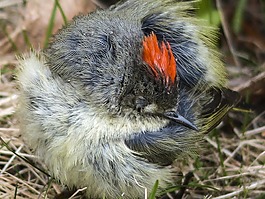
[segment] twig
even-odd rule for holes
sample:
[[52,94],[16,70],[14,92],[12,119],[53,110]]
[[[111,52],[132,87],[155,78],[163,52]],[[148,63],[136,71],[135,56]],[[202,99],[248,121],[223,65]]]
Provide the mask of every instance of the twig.
[[254,189],[260,186],[260,185],[264,185],[265,184],[265,180],[263,180],[255,182],[248,186],[242,187],[239,189],[235,191],[228,194],[227,194],[220,196],[212,198],[214,199],[220,199],[233,198],[231,197],[236,196],[240,193],[246,190],[249,190]]
[[185,176],[185,178],[183,184],[178,192],[175,196],[174,198],[179,199],[181,199],[183,196],[185,192],[190,181],[194,175],[193,176],[193,172],[188,172]]
[[265,126],[263,126],[252,130],[246,131],[244,134],[244,136],[248,136],[246,137],[251,136],[264,132],[265,130]]
[[13,1],[9,0],[2,0],[0,3],[0,8],[3,8],[11,6],[18,4],[22,4],[23,2],[23,0],[11,0]]
[[79,192],[81,192],[87,189],[87,187],[83,187],[85,188],[79,189],[70,197],[69,198],[69,199],[73,199],[75,195],[76,196]]
[[228,46],[233,57],[234,61],[236,65],[237,66],[239,67],[241,65],[237,56],[236,57],[236,53],[232,39],[229,28],[229,26],[226,19],[225,20],[225,16],[223,14],[224,12],[221,1],[220,0],[216,0],[216,3],[219,15],[221,19],[221,21],[225,36],[227,40]]
[[14,94],[14,95],[9,96],[11,97],[4,98],[0,100],[0,106],[4,106],[2,105],[7,104],[17,99],[18,99],[18,95]]
[[[15,158],[16,156],[14,153],[13,155],[5,165],[1,171],[0,174],[4,174],[2,173],[6,171],[6,170]],[[14,152],[19,153],[20,151],[23,147],[23,145],[22,145]]]
[[7,149],[13,153],[18,157],[35,168],[49,177],[51,177],[48,173],[44,171],[44,170],[37,167],[30,161],[24,157],[19,155],[20,154],[18,154],[10,147],[9,146],[0,136],[0,141],[2,145],[6,147]]

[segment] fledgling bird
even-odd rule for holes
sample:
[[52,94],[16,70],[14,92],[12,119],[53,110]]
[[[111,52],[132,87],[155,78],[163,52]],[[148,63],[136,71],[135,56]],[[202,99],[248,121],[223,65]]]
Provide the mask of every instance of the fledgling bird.
[[47,49],[32,53],[27,57],[20,60],[18,78],[21,94],[18,112],[24,139],[44,161],[53,177],[69,187],[87,187],[87,196],[92,198],[99,197],[114,198],[123,196],[125,198],[137,198],[145,196],[143,187],[150,191],[157,179],[161,188],[165,188],[168,184],[173,183],[171,165],[174,160],[196,152],[198,144],[206,133],[213,129],[238,101],[238,94],[224,87],[226,80],[224,67],[214,46],[215,31],[188,14],[192,7],[190,2],[177,2],[173,0],[128,0],[117,4],[106,10],[99,10],[89,14],[75,17],[71,23],[61,29],[52,39]]

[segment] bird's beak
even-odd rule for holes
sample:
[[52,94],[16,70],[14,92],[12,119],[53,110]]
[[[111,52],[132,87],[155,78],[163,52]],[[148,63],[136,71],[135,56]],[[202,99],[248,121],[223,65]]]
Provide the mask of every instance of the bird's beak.
[[164,117],[172,121],[183,125],[184,126],[196,131],[198,131],[198,129],[195,125],[185,118],[179,114],[175,112],[171,111],[164,113]]

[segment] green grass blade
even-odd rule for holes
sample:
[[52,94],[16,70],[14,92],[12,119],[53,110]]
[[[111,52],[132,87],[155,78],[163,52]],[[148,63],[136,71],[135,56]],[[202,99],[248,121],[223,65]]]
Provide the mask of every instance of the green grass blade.
[[47,46],[49,42],[49,40],[52,34],[52,32],[54,25],[56,13],[57,8],[57,4],[56,1],[55,1],[51,15],[49,22],[48,28],[47,28],[45,40],[44,44],[44,48],[47,47]]
[[57,6],[62,16],[64,23],[64,25],[67,25],[68,22],[65,14],[58,0],[55,0]]
[[149,197],[148,199],[155,199],[155,196],[158,188],[159,182],[157,179],[153,187]]
[[27,46],[31,49],[33,49],[33,47],[31,43],[26,30],[23,30],[22,32],[24,40]]
[[236,34],[240,32],[242,24],[243,16],[245,7],[246,7],[247,0],[240,0],[237,5],[236,8],[237,8],[233,19],[233,29]]
[[10,36],[8,32],[7,33],[5,26],[3,29],[3,33],[4,33],[8,40],[11,45],[12,49],[17,53],[19,53],[18,49],[15,43],[11,37]]

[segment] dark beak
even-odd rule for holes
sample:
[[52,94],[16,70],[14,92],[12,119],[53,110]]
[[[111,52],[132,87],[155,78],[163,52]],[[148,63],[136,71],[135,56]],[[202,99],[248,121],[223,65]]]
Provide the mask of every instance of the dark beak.
[[188,120],[179,114],[175,112],[169,111],[171,112],[168,112],[164,113],[164,117],[172,121],[183,125],[184,126],[196,131],[199,131],[197,127]]

